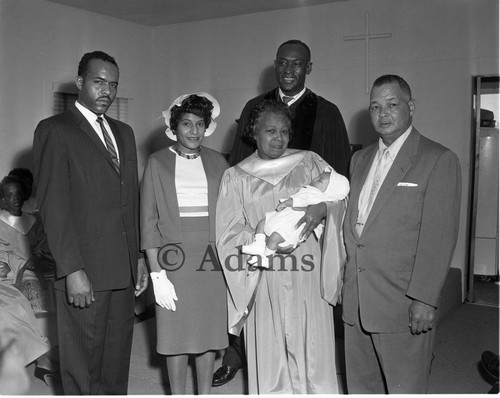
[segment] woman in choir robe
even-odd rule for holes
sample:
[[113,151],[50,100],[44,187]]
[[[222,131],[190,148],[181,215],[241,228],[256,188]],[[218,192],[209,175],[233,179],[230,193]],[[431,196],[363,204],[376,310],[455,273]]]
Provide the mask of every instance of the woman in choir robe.
[[42,222],[37,212],[31,213],[24,211],[26,200],[28,198],[26,182],[18,176],[9,174],[2,180],[0,190],[0,278],[3,282],[12,284],[26,295],[36,313],[47,311],[49,305],[43,273],[53,274],[55,267],[54,261],[49,248],[46,235],[44,231]]
[[146,252],[150,268],[156,302],[157,342],[157,353],[165,355],[169,381],[172,394],[186,394],[186,375],[189,356],[194,357],[196,370],[197,390],[198,394],[210,394],[214,362],[216,352],[228,346],[228,339],[225,327],[227,322],[226,289],[215,248],[215,206],[221,178],[228,166],[224,157],[219,153],[201,145],[204,138],[215,130],[216,124],[214,120],[220,113],[219,103],[207,93],[185,94],[176,99],[164,114],[167,127],[166,134],[175,143],[150,155],[144,173],[141,188],[141,246]]
[[[307,222],[302,237],[304,241],[296,247],[281,248],[282,255],[269,258],[270,268],[247,264],[248,256],[241,254],[240,247],[252,242],[257,223],[278,206],[280,198],[286,198],[317,177],[328,165],[321,157],[313,152],[286,148],[290,137],[291,117],[289,107],[274,101],[264,101],[254,109],[247,134],[256,141],[257,151],[224,173],[217,205],[216,237],[219,256],[228,286],[228,328],[230,333],[238,335],[243,327],[247,354],[249,394],[291,393],[302,394],[320,393],[325,394],[338,393],[333,315],[332,305],[337,303],[341,282],[341,274],[345,256],[340,230],[345,204],[323,203],[308,207],[304,217],[299,223]],[[310,233],[326,215],[325,233],[321,243]]]
[[5,336],[11,334],[15,339],[21,362],[26,365],[36,360],[35,376],[48,384],[60,378],[58,366],[55,360],[56,354],[51,348],[50,342],[43,335],[35,316],[34,311],[44,311],[41,286],[34,271],[50,254],[40,218],[22,211],[25,195],[25,190],[24,182],[17,177],[8,175],[0,183],[0,331],[0,335]]

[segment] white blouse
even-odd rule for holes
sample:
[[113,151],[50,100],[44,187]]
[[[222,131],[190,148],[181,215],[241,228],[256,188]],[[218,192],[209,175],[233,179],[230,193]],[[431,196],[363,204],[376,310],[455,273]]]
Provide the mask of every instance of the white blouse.
[[188,159],[176,154],[175,177],[175,181],[180,217],[199,217],[208,216],[208,184],[201,157],[194,159]]

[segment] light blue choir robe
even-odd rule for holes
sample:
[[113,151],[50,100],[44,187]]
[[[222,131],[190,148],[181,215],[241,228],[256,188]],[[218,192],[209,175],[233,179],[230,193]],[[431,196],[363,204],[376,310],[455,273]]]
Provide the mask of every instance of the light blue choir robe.
[[286,198],[317,177],[328,165],[323,159],[313,152],[288,149],[280,158],[272,160],[261,160],[255,153],[225,172],[221,184],[217,206],[216,234],[218,251],[228,287],[228,331],[237,335],[244,324],[250,394],[290,393],[303,394],[321,393],[326,394],[338,393],[333,312],[332,304],[338,303],[341,284],[341,276],[345,258],[344,247],[340,231],[345,208],[345,202],[327,204],[328,213],[323,245],[311,234],[307,241],[297,247],[281,266],[280,259],[275,257],[272,262],[274,270],[251,269],[246,262],[249,256],[239,254],[239,246],[252,243],[255,228],[258,222],[265,217],[265,213],[275,209],[281,198]]

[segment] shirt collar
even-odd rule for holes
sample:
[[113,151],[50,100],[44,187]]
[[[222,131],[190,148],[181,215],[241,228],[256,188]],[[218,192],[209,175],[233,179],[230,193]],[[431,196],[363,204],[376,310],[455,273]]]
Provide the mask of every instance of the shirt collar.
[[100,115],[98,115],[91,111],[87,108],[85,107],[77,101],[75,101],[75,105],[77,108],[89,122],[92,126],[96,123],[96,119],[100,116],[102,116],[104,120],[105,119],[105,115],[104,114]]
[[383,142],[382,138],[379,138],[378,145],[379,143],[379,150],[381,154],[386,148],[392,160],[394,160],[402,146],[408,137],[413,127],[411,124],[406,131],[399,137],[388,147]]
[[294,98],[288,103],[289,105],[291,104],[300,98],[306,91],[306,87],[304,87],[300,92],[293,96],[287,95],[285,95],[282,91],[280,87],[279,90],[279,95],[281,100],[283,101],[283,97],[285,96]]

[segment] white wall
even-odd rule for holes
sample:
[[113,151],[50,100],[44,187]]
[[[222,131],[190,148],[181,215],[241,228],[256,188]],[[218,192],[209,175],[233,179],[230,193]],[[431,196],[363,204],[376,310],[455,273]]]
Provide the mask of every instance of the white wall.
[[205,141],[206,145],[227,152],[232,145],[235,124],[245,101],[275,85],[272,63],[278,44],[293,37],[308,42],[312,51],[313,70],[306,83],[310,88],[338,105],[344,117],[352,143],[369,144],[375,138],[365,114],[369,98],[365,91],[364,42],[344,41],[344,36],[364,33],[365,13],[369,13],[369,33],[392,33],[391,39],[370,40],[370,83],[381,74],[394,73],[405,77],[411,86],[417,102],[414,124],[422,133],[453,149],[460,158],[463,174],[462,217],[459,239],[453,266],[466,271],[466,220],[469,193],[471,109],[471,83],[473,74],[498,74],[498,0],[353,0],[331,4],[153,28],[137,25],[92,13],[39,0],[1,0],[0,9],[0,174],[5,174],[14,166],[31,166],[30,152],[34,128],[40,119],[51,116],[52,84],[73,82],[79,59],[84,52],[100,49],[114,55],[121,69],[119,95],[131,97],[129,122],[133,126],[138,144],[140,173],[149,153],[167,144],[161,112],[180,94],[207,90],[220,101],[222,110],[216,133]]
[[[452,266],[461,269],[464,277],[466,268],[466,234],[470,175],[471,97],[472,75],[498,73],[498,0],[353,0],[324,5],[154,28],[154,75],[157,82],[153,89],[153,110],[158,116],[178,94],[197,91],[209,91],[220,101],[222,110],[216,133],[205,141],[207,145],[222,151],[229,151],[232,145],[236,119],[247,100],[275,85],[271,67],[278,45],[287,39],[298,38],[309,44],[312,52],[313,70],[306,83],[314,91],[337,104],[343,114],[352,143],[369,144],[376,139],[366,114],[369,98],[365,88],[365,49],[363,41],[345,41],[343,37],[365,33],[365,13],[369,14],[369,33],[392,33],[392,38],[370,40],[369,63],[370,86],[376,77],[388,73],[399,74],[409,82],[418,104],[413,123],[423,134],[451,148],[459,156],[463,173],[462,217],[458,244]],[[163,128],[159,120],[153,129],[158,132]]]
[[310,44],[313,56],[313,71],[306,84],[315,91],[336,103],[343,114],[353,143],[367,144],[370,140],[358,128],[358,113],[366,109],[369,97],[365,91],[365,72],[364,41],[344,41],[343,36],[364,33],[365,13],[369,12],[369,28],[371,33],[391,33],[393,38],[370,40],[370,82],[383,73],[399,73],[408,80],[419,103],[416,123],[424,132],[430,130],[449,131],[450,139],[443,138],[445,144],[456,144],[456,127],[468,137],[471,75],[498,73],[498,2],[494,0],[353,0],[332,4],[160,27],[154,30],[154,72],[157,81],[153,93],[155,112],[159,115],[178,94],[206,89],[221,101],[222,111],[217,132],[206,144],[223,151],[231,149],[232,138],[229,134],[246,100],[274,85],[274,76],[271,69],[277,46],[289,38],[299,38]]
[[134,128],[138,140],[147,135],[150,129],[152,71],[151,62],[152,34],[151,28],[40,0],[1,0],[0,8],[0,178],[14,167],[31,167],[31,149],[34,129],[40,120],[52,115],[52,105],[53,85],[74,84],[79,60],[86,51],[102,50],[115,57],[120,69],[120,82],[118,95],[130,97],[129,122]]

